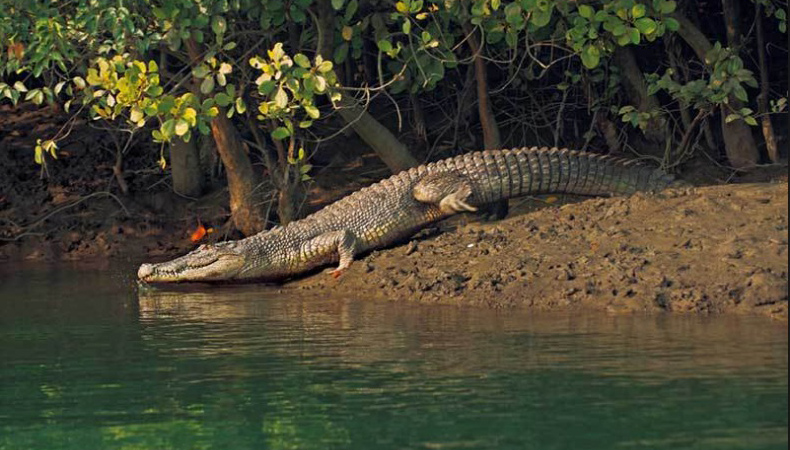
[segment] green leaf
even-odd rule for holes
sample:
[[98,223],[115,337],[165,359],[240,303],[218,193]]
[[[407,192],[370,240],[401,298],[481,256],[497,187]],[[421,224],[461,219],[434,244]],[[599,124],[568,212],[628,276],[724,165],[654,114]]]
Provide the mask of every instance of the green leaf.
[[581,57],[583,64],[586,68],[591,69],[597,67],[600,61],[600,52],[598,48],[591,45],[587,45],[582,49]]
[[508,22],[512,21],[516,16],[520,17],[522,10],[520,4],[516,3],[510,3],[505,7],[504,12]]
[[579,15],[589,20],[591,20],[593,17],[595,13],[593,8],[588,5],[580,5],[579,8]]
[[386,40],[382,39],[377,42],[377,45],[379,49],[383,52],[388,52],[392,50],[392,46],[390,42]]
[[326,73],[332,70],[333,66],[333,65],[332,61],[326,60],[321,63],[317,68],[317,70],[321,73]]
[[306,17],[304,10],[296,5],[297,4],[292,4],[289,9],[290,15],[292,20],[296,23],[301,23],[305,21]]
[[201,84],[200,89],[201,93],[206,94],[206,95],[211,93],[214,89],[215,84],[214,81],[214,77],[206,77]]
[[260,84],[258,88],[258,92],[263,95],[267,95],[271,93],[274,89],[276,86],[276,82],[273,80],[267,80],[260,83]]
[[635,23],[636,28],[643,34],[647,35],[655,32],[657,28],[657,23],[652,19],[647,17],[643,17],[636,20]]
[[618,23],[612,26],[612,30],[611,31],[613,36],[623,36],[628,30],[623,22],[620,22],[618,19]]
[[335,48],[333,56],[333,60],[339,64],[344,62],[348,55],[349,47],[348,43],[344,42]]
[[353,16],[356,12],[358,8],[358,0],[351,0],[348,4],[345,11],[344,18],[346,22],[350,22]]
[[226,107],[232,103],[232,98],[225,93],[223,92],[218,92],[214,97],[214,99],[217,105],[221,107]]
[[211,22],[211,27],[215,34],[219,36],[223,35],[227,29],[227,23],[224,17],[220,16],[213,16]]
[[641,42],[641,36],[640,32],[636,28],[630,27],[628,29],[628,35],[632,44],[637,45]]
[[748,101],[748,96],[744,88],[739,84],[738,84],[734,87],[733,91],[733,95],[734,94],[736,98],[744,102]]
[[287,137],[291,134],[289,130],[285,127],[277,127],[271,134],[272,138],[274,139],[281,140]]
[[647,94],[651,96],[658,92],[660,90],[660,86],[658,84],[652,83],[650,85],[649,83],[647,90]]
[[677,5],[676,1],[672,0],[665,0],[660,3],[659,11],[663,14],[669,14],[675,11]]
[[303,106],[307,115],[313,119],[317,119],[320,117],[320,113],[318,109],[318,108],[313,105],[305,105]]
[[236,110],[239,114],[243,114],[246,110],[246,105],[242,97],[237,97],[235,103]]
[[515,30],[511,29],[509,29],[507,33],[505,35],[505,40],[507,45],[511,48],[515,48],[518,40],[518,34]]
[[750,116],[748,116],[744,118],[744,121],[748,124],[752,126],[756,126],[757,124],[757,123],[754,117]]
[[531,23],[534,27],[539,28],[546,26],[551,20],[552,10],[545,11],[537,9],[533,11],[531,18]]
[[174,108],[175,104],[175,100],[172,96],[167,96],[163,97],[158,103],[157,108],[159,114],[168,114],[172,108]]
[[680,28],[680,24],[679,23],[676,19],[669,17],[668,17],[664,19],[664,23],[667,29],[671,31],[676,31]]
[[164,141],[168,141],[174,136],[175,132],[175,120],[171,118],[163,123],[160,128],[161,135]]
[[306,68],[310,68],[311,65],[308,57],[301,53],[297,53],[294,57],[293,59],[295,63],[301,67]]
[[638,3],[633,6],[631,10],[631,14],[634,19],[638,19],[644,17],[646,12],[646,7],[642,4]]
[[337,11],[341,10],[343,8],[344,0],[331,0],[332,7]]

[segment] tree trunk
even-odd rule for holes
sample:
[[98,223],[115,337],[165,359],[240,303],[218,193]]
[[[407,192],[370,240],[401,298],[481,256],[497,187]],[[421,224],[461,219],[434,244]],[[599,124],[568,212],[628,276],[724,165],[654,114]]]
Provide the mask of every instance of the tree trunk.
[[185,142],[179,138],[173,139],[170,143],[170,153],[171,171],[173,182],[173,190],[178,194],[190,197],[197,197],[202,194],[203,186],[203,178],[200,163],[198,149],[196,143],[196,136],[189,142]]
[[[251,163],[231,122],[227,117],[224,110],[220,109],[220,114],[211,121],[211,130],[221,159],[226,170],[230,200],[231,216],[234,226],[246,236],[253,235],[265,228],[266,220],[262,212],[257,206],[255,191],[256,179]],[[197,64],[202,56],[197,43],[190,39],[186,42],[189,56],[193,64]]]
[[467,36],[467,42],[473,55],[476,81],[476,90],[478,102],[478,112],[483,134],[484,144],[484,149],[496,149],[501,148],[501,139],[499,129],[491,107],[488,93],[486,64],[483,55],[483,51],[475,35],[475,30],[469,23],[465,23],[463,28]]
[[[756,165],[758,158],[758,151],[749,126],[740,119],[726,124],[727,111],[721,111],[721,122],[726,154],[732,166],[736,168],[745,168]],[[712,47],[706,36],[686,17],[678,13],[671,15],[679,22],[680,26],[678,33],[695,52],[701,61],[705,61],[705,55]],[[730,24],[734,18],[729,16],[726,4],[735,0],[724,0],[725,6],[725,19],[728,24],[728,36],[730,32]],[[741,104],[732,94],[729,98],[729,105],[734,108],[739,109]]]
[[762,12],[762,5],[758,2],[755,3],[756,11],[755,17],[757,40],[760,77],[760,93],[757,99],[758,107],[758,112],[761,116],[762,133],[766,143],[766,149],[770,160],[775,163],[779,160],[778,148],[770,117],[768,110],[769,84],[768,67],[765,55],[765,49]]
[[[618,46],[614,52],[613,56],[613,60],[616,66],[619,67],[622,75],[622,84],[626,94],[630,101],[639,111],[644,113],[656,111],[660,109],[660,104],[654,96],[648,94],[644,76],[639,67],[633,52],[630,47],[622,47]],[[650,141],[657,142],[663,142],[666,138],[666,134],[661,117],[655,117],[649,121],[647,128],[644,131],[645,135]]]
[[420,163],[413,157],[404,144],[399,141],[397,137],[356,103],[353,98],[344,95],[339,102],[338,111],[345,121],[351,125],[356,132],[367,144],[371,146],[378,156],[388,167],[394,173],[408,169]]
[[[475,36],[475,29],[466,21],[463,26],[467,38],[467,42],[473,57],[479,120],[481,125],[485,149],[498,149],[502,146],[500,133],[497,122],[492,110],[488,93],[487,72],[483,49]],[[507,216],[509,209],[508,200],[504,199],[483,207],[480,211],[486,216],[501,220]]]
[[[369,145],[394,174],[420,164],[412,155],[404,144],[399,141],[395,135],[374,118],[357,103],[355,99],[343,94],[340,101],[335,106],[341,116],[368,145]],[[317,8],[318,18],[317,23],[319,40],[317,49],[323,58],[331,61],[334,29],[333,24],[333,11],[329,0],[319,0]]]

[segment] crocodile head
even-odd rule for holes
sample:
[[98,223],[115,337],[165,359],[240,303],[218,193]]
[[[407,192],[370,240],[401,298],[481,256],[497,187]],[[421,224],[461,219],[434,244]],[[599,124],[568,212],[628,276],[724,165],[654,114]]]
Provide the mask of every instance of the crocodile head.
[[227,281],[237,279],[247,263],[247,258],[237,242],[230,241],[211,245],[202,245],[194,251],[173,260],[157,264],[142,264],[138,271],[138,279],[143,282],[150,283],[205,282]]

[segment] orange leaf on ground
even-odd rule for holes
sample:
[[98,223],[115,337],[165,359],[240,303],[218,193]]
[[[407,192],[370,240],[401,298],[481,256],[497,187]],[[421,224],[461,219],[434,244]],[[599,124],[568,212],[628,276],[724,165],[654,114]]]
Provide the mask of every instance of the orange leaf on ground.
[[201,224],[199,224],[195,231],[192,233],[190,238],[192,243],[196,243],[203,239],[203,238],[207,233],[207,231],[205,227]]

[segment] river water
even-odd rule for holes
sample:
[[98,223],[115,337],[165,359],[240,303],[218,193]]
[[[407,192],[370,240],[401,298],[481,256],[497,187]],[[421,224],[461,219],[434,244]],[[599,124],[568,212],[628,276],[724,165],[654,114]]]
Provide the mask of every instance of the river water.
[[350,299],[310,298],[297,291],[253,285],[196,290],[136,292],[132,267],[71,268],[63,266],[0,269],[0,449],[212,449],[786,449],[788,444],[788,325],[761,318],[739,317],[656,316],[496,311]]

